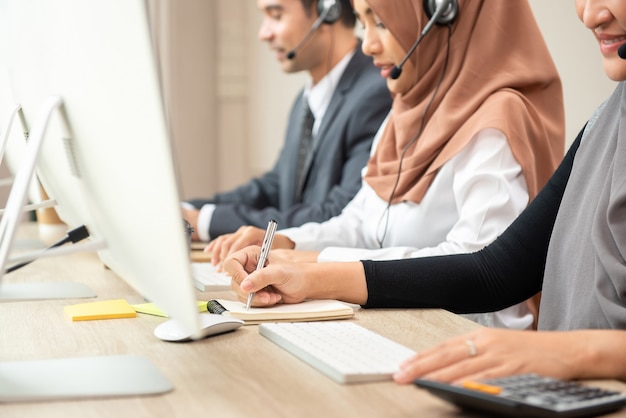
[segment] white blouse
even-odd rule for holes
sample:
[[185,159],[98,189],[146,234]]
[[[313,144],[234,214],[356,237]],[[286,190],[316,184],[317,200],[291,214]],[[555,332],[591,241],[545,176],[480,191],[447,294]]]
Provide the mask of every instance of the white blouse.
[[[397,259],[478,251],[498,237],[529,203],[527,184],[520,166],[514,157],[504,133],[496,129],[489,128],[479,131],[465,148],[442,167],[420,203],[404,202],[388,206],[388,198],[381,199],[364,180],[361,190],[339,215],[323,223],[307,223],[300,227],[281,230],[279,233],[288,237],[296,244],[295,250],[320,251],[319,262]],[[476,320],[484,325],[523,329],[532,325],[532,318],[524,303],[494,314],[469,315],[470,319]],[[380,240],[385,238],[381,249]]]

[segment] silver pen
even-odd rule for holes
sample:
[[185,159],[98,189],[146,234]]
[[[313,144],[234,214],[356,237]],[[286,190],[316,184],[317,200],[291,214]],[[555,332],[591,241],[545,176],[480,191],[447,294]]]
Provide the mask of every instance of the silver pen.
[[[263,240],[256,269],[256,270],[260,270],[264,267],[267,260],[277,227],[277,222],[274,220],[269,220],[267,228]],[[250,308],[255,292],[251,292],[248,296],[246,307],[246,311]]]

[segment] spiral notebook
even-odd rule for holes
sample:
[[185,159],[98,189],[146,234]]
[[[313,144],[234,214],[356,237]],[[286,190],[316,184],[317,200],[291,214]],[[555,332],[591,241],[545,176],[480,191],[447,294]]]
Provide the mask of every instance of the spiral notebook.
[[256,308],[252,307],[246,311],[246,304],[236,301],[218,299],[207,301],[207,311],[211,313],[230,316],[244,321],[246,325],[257,324],[263,322],[282,322],[286,321],[291,322],[314,321],[344,319],[353,317],[354,313],[354,309],[350,306],[344,303],[334,300],[314,300],[306,301],[296,304],[282,304],[271,307],[263,308]]

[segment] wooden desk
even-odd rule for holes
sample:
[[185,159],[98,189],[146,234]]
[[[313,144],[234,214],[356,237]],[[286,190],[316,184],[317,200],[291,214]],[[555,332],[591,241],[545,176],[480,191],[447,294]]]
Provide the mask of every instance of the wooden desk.
[[[87,300],[55,300],[51,301],[0,303],[0,361],[5,361],[121,354],[137,354],[149,358],[176,387],[172,392],[157,396],[31,403],[0,404],[0,417],[120,417],[325,417],[440,417],[465,416],[454,407],[411,385],[398,385],[392,382],[345,385],[338,384],[259,335],[256,326],[245,326],[234,332],[190,343],[165,343],[152,336],[153,329],[163,318],[141,315],[136,318],[71,323],[64,315],[63,306]],[[354,322],[417,350],[474,328],[476,324],[443,310],[358,310]],[[114,273],[104,268],[95,254],[78,254],[56,258],[42,259],[6,277],[6,281],[80,281],[91,287],[101,300],[124,298],[131,303],[142,303],[142,298]],[[198,293],[198,299],[233,297],[230,292]]]

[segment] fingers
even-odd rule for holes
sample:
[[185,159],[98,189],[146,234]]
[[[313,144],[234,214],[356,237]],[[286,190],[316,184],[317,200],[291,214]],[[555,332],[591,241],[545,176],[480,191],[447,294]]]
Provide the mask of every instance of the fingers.
[[229,255],[246,247],[252,245],[261,245],[263,240],[264,232],[263,230],[253,227],[243,227],[235,234],[231,235],[230,239],[222,246],[220,254],[220,260],[225,260]]
[[458,382],[470,379],[475,379],[502,376],[510,372],[510,367],[497,356],[489,352],[489,338],[486,338],[482,329],[459,337],[453,338],[441,344],[419,353],[402,364],[398,373],[394,374],[394,380],[399,383],[409,383],[418,378],[423,378],[446,382]]
[[221,248],[224,242],[232,234],[225,234],[211,241],[208,245],[204,250],[206,252],[210,254],[211,263],[216,266],[219,262],[219,255],[221,251]]
[[242,291],[248,293],[266,291],[268,291],[267,287],[272,285],[274,282],[271,274],[267,274],[271,269],[268,270],[269,267],[254,271],[248,275],[241,281],[239,285]]
[[[245,275],[243,279],[239,276],[231,281],[231,287],[235,292],[239,300],[245,303],[250,293],[254,293],[251,305],[255,307],[262,307],[276,305],[282,301],[282,295],[276,291],[272,286],[268,284],[271,276],[266,274],[265,268]],[[231,260],[231,257],[226,260]]]
[[[495,364],[489,363],[480,367],[475,371],[468,371],[448,381],[458,384],[469,381],[478,381],[508,376],[515,374],[507,365],[501,364]],[[486,362],[486,357],[483,362]]]
[[224,254],[228,254],[232,241],[236,238],[236,233],[234,234],[226,234],[219,237],[215,240],[215,243],[211,250],[211,259],[213,264],[216,265],[222,262],[226,258]]
[[[241,226],[235,233],[229,234],[225,234],[211,241],[204,251],[211,254],[211,264],[216,265],[222,262],[233,253],[251,245],[261,245],[264,239],[265,231],[259,228],[250,226]],[[281,235],[275,235],[272,248],[279,248],[292,249],[296,245],[288,238]]]
[[257,265],[260,252],[260,247],[256,246],[251,246],[233,254],[223,261],[223,269],[232,277],[232,281],[239,285],[250,273],[255,271]]
[[438,346],[433,349],[427,350],[418,354],[401,365],[400,369],[394,376],[394,380],[399,383],[409,383],[413,381],[417,378],[423,378],[447,382],[453,381],[469,374],[474,370],[484,367],[481,363],[480,355],[474,343],[466,343],[471,339],[460,339],[456,338]]
[[[255,293],[252,301],[251,306],[257,307],[270,306],[280,303],[282,300],[282,296],[277,293],[272,291],[271,287],[262,289]],[[243,303],[247,303],[249,292],[243,290],[239,284],[233,280],[231,283],[231,288],[236,294],[239,301]]]
[[262,242],[264,234],[264,230],[255,227],[247,226],[241,226],[235,233],[229,234],[225,234],[215,239],[209,244],[205,250],[211,254],[211,260],[212,264],[217,265],[225,260],[229,255],[250,245],[260,245]]
[[[282,296],[278,293],[274,292],[271,288],[266,288],[259,291],[255,293],[252,302],[252,306],[257,307],[264,307],[276,305],[282,301]],[[247,295],[246,300],[247,302]]]
[[252,301],[252,306],[269,306],[274,305],[282,301],[282,296],[271,286],[272,280],[272,274],[267,274],[267,269],[256,270],[258,259],[260,252],[260,247],[256,246],[249,246],[244,249],[234,253],[225,260],[223,264],[224,270],[231,275],[231,289],[236,293],[239,300],[246,303],[249,293],[256,292]]
[[579,363],[576,350],[572,351],[573,344],[561,333],[518,331],[499,329],[482,328],[471,333],[452,339],[420,353],[400,366],[400,370],[393,378],[400,383],[408,383],[417,378],[422,378],[457,383],[467,380],[479,380],[526,373],[536,373],[559,378],[573,378],[574,365]]

